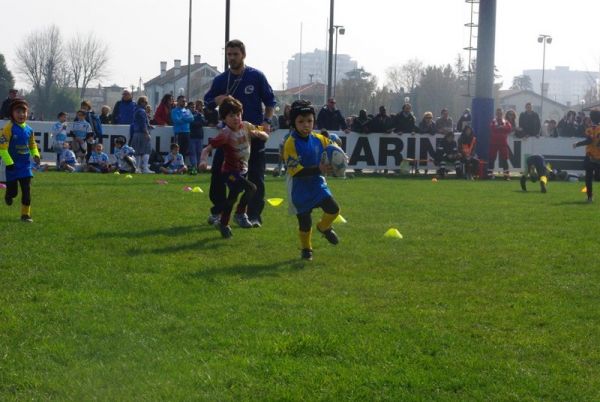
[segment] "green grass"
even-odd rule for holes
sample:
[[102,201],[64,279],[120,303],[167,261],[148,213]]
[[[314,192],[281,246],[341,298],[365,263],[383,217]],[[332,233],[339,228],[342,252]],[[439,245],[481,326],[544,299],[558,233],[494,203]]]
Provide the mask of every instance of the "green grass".
[[[300,262],[296,219],[285,208],[266,207],[262,229],[243,230],[234,227],[234,238],[226,242],[205,222],[208,206],[208,175],[167,178],[169,185],[155,185],[157,177],[38,173],[33,182],[33,224],[20,223],[18,203],[0,208],[0,400],[124,400],[600,400],[600,278],[598,252],[598,204],[586,205],[581,183],[550,183],[548,194],[541,194],[537,185],[529,183],[530,193],[521,193],[518,182],[469,182],[450,180],[433,183],[426,179],[368,178],[329,181],[348,223],[336,227],[342,242],[334,248],[318,235],[313,238],[315,261]],[[267,178],[268,196],[287,198],[283,180]],[[384,239],[383,234],[389,227],[399,228],[404,240]],[[186,185],[201,185],[204,195],[182,191]]]

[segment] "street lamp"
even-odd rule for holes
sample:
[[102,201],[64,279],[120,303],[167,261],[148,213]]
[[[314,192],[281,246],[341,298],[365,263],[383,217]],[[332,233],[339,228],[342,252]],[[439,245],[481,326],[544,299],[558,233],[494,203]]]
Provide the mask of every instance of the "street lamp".
[[333,25],[333,26],[335,30],[335,46],[334,67],[333,92],[333,97],[335,97],[337,81],[337,56],[338,36],[338,30],[340,35],[344,35],[345,34],[345,30],[344,26],[340,25]]
[[542,71],[541,94],[540,118],[543,119],[543,111],[544,93],[544,89],[545,67],[545,62],[546,44],[551,44],[552,42],[552,37],[549,35],[544,34],[540,34],[537,39],[538,43],[542,43],[543,45],[543,64]]
[[580,102],[581,108],[581,112],[583,112],[584,107],[585,103],[586,103],[584,99],[581,99]]

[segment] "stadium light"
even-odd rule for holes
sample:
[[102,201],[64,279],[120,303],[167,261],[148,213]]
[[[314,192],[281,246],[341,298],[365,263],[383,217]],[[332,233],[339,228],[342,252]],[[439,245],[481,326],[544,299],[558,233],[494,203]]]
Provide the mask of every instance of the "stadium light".
[[543,56],[541,90],[541,98],[540,113],[540,117],[543,122],[543,112],[544,94],[545,72],[545,60],[546,48],[546,44],[552,44],[552,36],[544,34],[540,34],[537,39],[538,43],[543,43]]

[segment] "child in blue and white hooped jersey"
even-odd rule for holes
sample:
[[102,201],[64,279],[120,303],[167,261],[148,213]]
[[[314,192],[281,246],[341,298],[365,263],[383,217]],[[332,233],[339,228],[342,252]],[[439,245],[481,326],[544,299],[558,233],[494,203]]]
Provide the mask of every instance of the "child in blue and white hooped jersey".
[[63,145],[66,140],[67,142],[67,114],[64,112],[59,112],[57,116],[58,121],[53,125],[51,129],[51,133],[53,137],[53,149],[56,154],[56,166],[58,170],[60,163],[60,156],[63,150]]
[[127,145],[124,137],[117,137],[114,141],[115,146],[114,150],[114,154],[116,159],[117,168],[120,173],[135,173],[137,168],[135,157],[135,149]]
[[60,156],[59,166],[60,170],[66,171],[71,173],[72,172],[78,171],[79,167],[75,154],[70,148],[70,142],[65,141],[63,144],[63,150]]
[[170,147],[171,152],[165,156],[165,160],[163,165],[160,169],[162,173],[167,174],[182,174],[186,172],[187,168],[185,164],[183,155],[179,152],[179,148],[178,144],[173,143]]
[[103,144],[95,144],[95,149],[93,150],[87,163],[87,171],[95,173],[107,173],[111,171],[111,166],[109,162],[109,158],[107,154],[103,152]]
[[77,112],[77,118],[72,124],[72,131],[74,138],[72,150],[76,155],[79,161],[82,162],[86,154],[87,149],[86,138],[89,134],[94,135],[90,124],[85,120],[86,112],[82,110]]

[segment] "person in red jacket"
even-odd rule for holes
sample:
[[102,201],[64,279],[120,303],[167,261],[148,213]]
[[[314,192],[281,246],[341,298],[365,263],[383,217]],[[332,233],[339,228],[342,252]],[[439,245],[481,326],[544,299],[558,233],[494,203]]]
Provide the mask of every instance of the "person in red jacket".
[[150,123],[158,125],[171,125],[171,116],[170,118],[171,113],[173,97],[171,94],[165,94],[155,112],[153,121]]
[[490,141],[490,148],[488,164],[488,175],[490,178],[494,178],[494,169],[497,154],[499,158],[499,166],[503,169],[504,179],[506,180],[510,180],[510,174],[508,164],[509,153],[508,138],[509,133],[512,132],[512,127],[510,123],[503,118],[503,110],[500,108],[496,108],[496,118],[491,122],[490,129],[491,134]]

